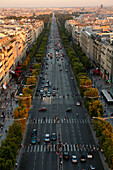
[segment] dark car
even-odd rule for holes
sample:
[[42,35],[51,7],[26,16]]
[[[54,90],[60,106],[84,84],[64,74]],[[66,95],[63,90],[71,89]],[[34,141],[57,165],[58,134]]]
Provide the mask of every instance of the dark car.
[[37,134],[37,130],[35,129],[33,129],[31,136],[36,136]]
[[52,133],[51,138],[52,141],[56,141],[57,140],[57,136],[56,133]]
[[36,136],[33,136],[31,140],[31,144],[34,144],[32,145],[36,144],[37,138],[36,140]]
[[89,168],[89,170],[96,170],[96,168],[92,165],[90,165]]
[[85,155],[82,155],[80,159],[81,162],[86,162],[86,158]]
[[69,158],[69,152],[64,152],[63,154],[63,158],[66,160],[70,159]]
[[71,108],[67,108],[66,112],[72,112],[72,109]]

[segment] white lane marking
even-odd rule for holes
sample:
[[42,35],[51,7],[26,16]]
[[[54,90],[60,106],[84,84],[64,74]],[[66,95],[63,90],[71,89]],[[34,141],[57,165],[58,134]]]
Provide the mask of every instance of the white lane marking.
[[72,123],[74,123],[74,120],[72,118]]
[[41,145],[40,153],[41,152],[43,151],[43,145]]
[[39,146],[38,144],[37,151],[38,153],[39,151]]
[[76,150],[75,144],[74,143],[73,146],[75,152]]
[[33,150],[33,146],[31,146],[30,152],[34,151]]
[[34,152],[36,152],[36,144],[34,147]]

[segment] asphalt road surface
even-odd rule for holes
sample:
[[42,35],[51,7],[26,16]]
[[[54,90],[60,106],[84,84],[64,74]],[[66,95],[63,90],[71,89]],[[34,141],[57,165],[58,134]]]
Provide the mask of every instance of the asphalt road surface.
[[[82,100],[80,96],[77,88],[76,83],[72,78],[73,77],[70,66],[68,63],[68,59],[61,43],[61,40],[58,32],[55,18],[53,17],[51,26],[50,35],[48,41],[47,49],[47,53],[43,62],[41,78],[40,77],[38,88],[40,88],[47,83],[42,84],[43,77],[45,82],[48,80],[51,82],[51,88],[45,87],[42,90],[46,90],[45,97],[39,93],[33,101],[32,107],[29,114],[28,130],[27,131],[23,150],[19,161],[18,170],[56,170],[60,169],[65,170],[73,170],[75,169],[80,170],[85,169],[89,170],[89,165],[93,165],[97,170],[104,170],[99,154],[100,151],[97,151],[97,145],[94,139],[94,137],[90,128],[90,123],[87,112],[82,103]],[[44,143],[45,135],[49,133],[50,137],[53,132],[57,134],[57,141],[50,141],[50,143]],[[31,141],[31,134],[33,129],[37,129],[37,139],[40,139],[40,143],[36,142],[34,145],[30,145]],[[91,159],[86,158],[86,162],[84,163],[80,161],[81,155],[85,155],[87,158],[87,154],[90,150],[92,152],[93,158]],[[71,155],[76,155],[78,160],[78,164],[73,164],[71,161]],[[68,150],[69,154],[69,160],[63,160],[63,152]],[[46,107],[48,111],[38,111],[42,107]],[[55,96],[52,95],[54,85],[56,89],[55,92]],[[47,96],[48,88],[51,93],[50,97]],[[67,108],[71,108],[73,110],[70,112],[66,112]],[[77,107],[76,103],[78,101],[82,104]],[[51,52],[53,57],[54,58],[50,59]],[[61,168],[59,162],[61,162]],[[61,159],[60,156],[60,152],[61,154]]]

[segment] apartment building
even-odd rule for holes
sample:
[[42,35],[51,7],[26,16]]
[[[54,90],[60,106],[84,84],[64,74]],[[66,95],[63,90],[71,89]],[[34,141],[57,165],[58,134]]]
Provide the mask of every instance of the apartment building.
[[28,52],[32,46],[36,41],[37,38],[42,31],[44,27],[44,23],[41,21],[38,22],[31,23],[33,22],[20,25],[17,23],[13,22],[13,24],[11,25],[1,24],[0,27],[2,31],[2,33],[0,33],[0,87],[2,87],[8,83],[11,77],[10,71],[15,69],[17,65],[23,61],[26,56],[26,52]]

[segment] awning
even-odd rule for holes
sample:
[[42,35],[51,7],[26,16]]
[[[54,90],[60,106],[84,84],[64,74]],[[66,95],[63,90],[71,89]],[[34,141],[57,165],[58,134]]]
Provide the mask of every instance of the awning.
[[17,70],[21,70],[22,69],[21,66],[17,66],[16,69]]
[[100,75],[101,76],[102,76],[102,72],[98,70],[94,70],[93,73],[96,73]]

